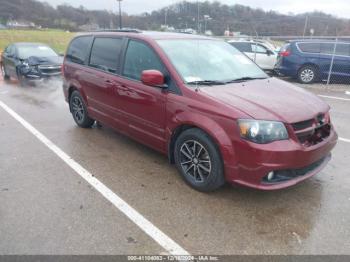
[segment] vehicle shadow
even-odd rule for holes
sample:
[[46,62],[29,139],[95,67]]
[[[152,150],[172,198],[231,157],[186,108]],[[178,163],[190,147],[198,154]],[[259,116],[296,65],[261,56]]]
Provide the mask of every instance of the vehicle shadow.
[[[209,193],[202,193],[194,190],[187,186],[178,173],[175,166],[169,164],[167,157],[105,127],[100,128],[95,127],[103,138],[104,142],[98,141],[99,146],[104,146],[109,153],[107,163],[115,163],[107,169],[116,170],[110,174],[101,171],[102,177],[115,192],[119,192],[128,196],[132,190],[133,203],[141,213],[146,214],[158,225],[168,226],[172,225],[177,228],[175,235],[195,254],[228,252],[232,254],[243,254],[247,252],[251,254],[280,254],[299,252],[301,244],[310,237],[322,206],[322,196],[323,186],[322,181],[315,177],[293,187],[282,190],[267,192],[227,184],[217,191]],[[130,182],[126,183],[118,178],[119,172],[124,173],[125,179]],[[194,244],[198,238],[205,242],[204,246]],[[107,152],[100,157],[106,160]],[[128,188],[128,192],[123,193],[123,188]],[[129,179],[134,182],[132,186]]]

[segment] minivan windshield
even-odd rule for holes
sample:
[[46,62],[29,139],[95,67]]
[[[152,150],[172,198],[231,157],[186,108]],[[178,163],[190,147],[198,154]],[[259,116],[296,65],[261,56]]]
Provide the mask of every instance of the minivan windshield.
[[224,84],[239,81],[246,81],[254,79],[259,79],[268,77],[257,65],[246,56],[229,44],[223,41],[215,40],[183,39],[179,40],[175,39],[173,40],[158,40],[157,42],[164,51],[180,75],[187,84],[200,84],[207,85]]

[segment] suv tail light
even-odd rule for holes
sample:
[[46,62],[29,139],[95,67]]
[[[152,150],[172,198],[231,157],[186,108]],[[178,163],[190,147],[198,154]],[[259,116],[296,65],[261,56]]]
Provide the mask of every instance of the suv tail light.
[[291,55],[291,51],[290,50],[287,50],[283,51],[279,53],[281,57],[287,57]]

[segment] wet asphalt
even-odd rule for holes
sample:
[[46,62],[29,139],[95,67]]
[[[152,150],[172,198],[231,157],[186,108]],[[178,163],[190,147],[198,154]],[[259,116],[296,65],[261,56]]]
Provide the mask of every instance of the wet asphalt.
[[[334,150],[332,160],[320,174],[296,186],[283,190],[271,192],[263,192],[236,186],[227,185],[214,193],[206,194],[192,190],[181,179],[174,166],[169,165],[166,157],[106,127],[95,127],[87,130],[78,128],[73,121],[63,97],[60,82],[52,82],[36,87],[19,88],[15,82],[7,84],[0,82],[0,99],[86,169],[182,247],[192,254],[212,254],[219,255],[244,254],[350,254],[350,142],[340,141]],[[44,145],[0,107],[0,254],[80,254],[166,254],[165,250],[133,223]],[[350,100],[323,99],[332,106],[331,117],[340,137],[350,139]],[[314,88],[313,93],[350,99],[344,92],[336,92]]]

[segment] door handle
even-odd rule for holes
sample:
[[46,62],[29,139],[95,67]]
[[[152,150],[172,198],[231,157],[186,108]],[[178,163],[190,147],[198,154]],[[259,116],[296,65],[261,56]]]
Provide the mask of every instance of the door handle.
[[130,90],[127,86],[123,84],[120,84],[116,87],[119,87],[117,88],[123,91],[129,91]]

